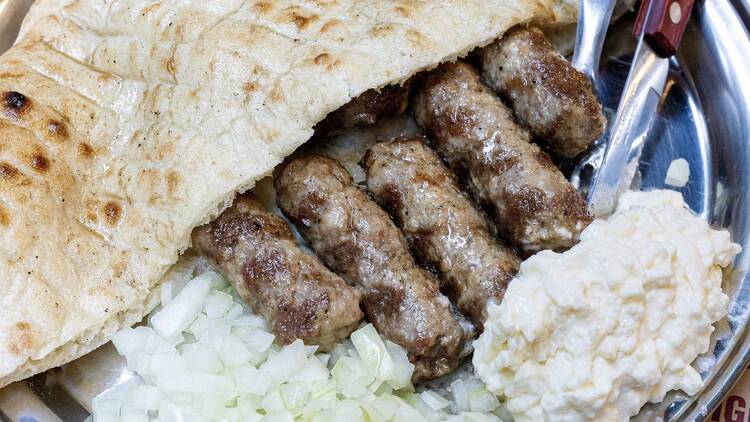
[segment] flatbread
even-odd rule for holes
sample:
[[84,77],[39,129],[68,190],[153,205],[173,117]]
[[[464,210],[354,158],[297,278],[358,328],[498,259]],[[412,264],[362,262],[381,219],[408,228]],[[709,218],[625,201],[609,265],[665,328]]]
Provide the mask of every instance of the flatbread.
[[540,23],[573,22],[577,8],[575,0],[372,1],[168,0],[157,2],[134,0],[38,0],[26,20],[18,43],[0,59],[0,292],[0,386],[72,360],[107,341],[113,331],[137,321],[154,305],[149,294],[188,246],[191,229],[215,217],[232,202],[235,193],[248,189],[311,136],[313,124],[363,91],[396,82],[488,43],[515,24],[532,20]]

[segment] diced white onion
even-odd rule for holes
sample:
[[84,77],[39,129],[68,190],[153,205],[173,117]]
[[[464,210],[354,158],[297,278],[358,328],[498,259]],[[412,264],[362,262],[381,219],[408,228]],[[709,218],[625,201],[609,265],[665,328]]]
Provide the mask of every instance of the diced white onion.
[[453,400],[456,406],[457,412],[466,412],[470,410],[470,402],[469,393],[463,380],[461,379],[457,379],[451,383],[450,387],[453,395]]
[[162,306],[166,305],[173,299],[174,295],[173,288],[175,284],[171,281],[167,281],[162,284],[160,288],[160,299]]
[[234,382],[239,392],[244,393],[252,394],[260,396],[266,394],[273,378],[268,374],[262,372],[250,365],[246,365],[235,368],[233,371]]
[[450,402],[441,396],[434,392],[428,390],[421,393],[420,397],[422,401],[426,403],[431,409],[435,411],[443,409],[449,406]]
[[233,297],[232,296],[220,291],[211,291],[206,299],[204,307],[204,311],[207,317],[212,319],[219,318],[225,315],[230,308],[234,305]]
[[385,380],[393,378],[395,370],[395,365],[382,340],[372,324],[368,324],[353,333],[350,338],[361,360],[370,373],[376,378]]
[[161,399],[161,392],[155,386],[147,385],[132,385],[129,389],[127,394],[123,403],[125,407],[147,411],[152,410],[158,410]]
[[160,336],[166,339],[170,339],[178,334],[188,327],[199,313],[208,294],[214,277],[215,273],[207,272],[189,282],[171,302],[167,304],[151,318],[150,322],[153,327]]
[[414,368],[404,349],[380,336],[371,324],[364,325],[329,354],[317,353],[317,346],[306,346],[300,339],[283,347],[276,344],[266,322],[239,303],[235,292],[217,273],[207,272],[182,286],[164,284],[161,288],[162,307],[149,319],[150,325],[120,330],[111,339],[119,353],[126,357],[129,369],[140,375],[94,398],[93,407],[93,422],[142,422],[285,421],[306,420],[317,422],[449,420],[452,409],[460,411],[456,421],[499,421],[491,412],[497,411],[498,401],[476,378],[459,379],[452,384],[454,402],[431,390],[415,393],[410,381]]
[[231,334],[227,334],[223,339],[220,353],[220,357],[225,366],[230,367],[238,366],[249,362],[252,357],[252,353],[241,339],[235,335]]
[[690,169],[688,161],[683,158],[679,158],[672,161],[669,166],[665,178],[664,183],[667,185],[680,188],[686,186],[690,178]]

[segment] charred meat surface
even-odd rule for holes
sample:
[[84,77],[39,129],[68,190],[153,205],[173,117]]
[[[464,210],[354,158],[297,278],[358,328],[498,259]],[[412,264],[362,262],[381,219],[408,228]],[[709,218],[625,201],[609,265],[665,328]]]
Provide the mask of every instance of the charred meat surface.
[[236,199],[234,205],[212,222],[193,231],[193,243],[232,284],[242,299],[267,320],[277,337],[284,343],[289,343],[298,338],[309,344],[319,345],[322,350],[329,350],[356,329],[363,317],[360,307],[361,293],[355,288],[348,285],[342,278],[328,270],[318,258],[302,251],[285,221],[263,208],[257,200],[248,196],[241,196]]
[[477,330],[481,331],[486,315],[486,303],[490,300],[501,300],[509,282],[518,270],[520,260],[511,249],[499,243],[491,233],[484,217],[461,190],[454,176],[435,153],[418,138],[400,138],[390,142],[379,143],[369,149],[363,160],[363,165],[366,171],[368,189],[379,205],[388,210],[405,235],[415,253],[425,264],[438,270],[441,275],[442,289],[451,299],[462,313],[470,318]]
[[285,214],[296,224],[307,241],[328,266],[350,282],[362,288],[365,313],[380,333],[406,349],[410,359],[415,365],[414,382],[438,377],[455,368],[467,350],[465,346],[471,331],[466,329],[454,313],[447,298],[440,293],[437,279],[416,264],[409,252],[405,238],[386,213],[363,192],[354,186],[348,172],[335,160],[319,155],[312,155],[292,161],[278,171],[275,181],[278,204]]
[[315,135],[319,137],[343,132],[350,129],[368,127],[384,117],[399,115],[404,113],[408,104],[408,97],[411,85],[408,81],[403,86],[395,85],[389,85],[378,90],[372,89],[366,91],[340,108],[332,112],[323,120],[315,126]]
[[482,49],[479,54],[483,79],[496,91],[510,102],[518,120],[546,143],[554,154],[568,158],[573,158],[585,150],[592,142],[603,134],[606,124],[601,105],[592,91],[592,84],[586,76],[571,65],[548,41],[540,29],[520,26],[507,32],[503,38]]
[[585,202],[543,151],[531,142],[529,132],[515,124],[509,111],[488,87],[483,85],[477,72],[464,62],[444,64],[426,76],[421,82],[412,107],[416,120],[427,133],[438,153],[467,185],[475,199],[488,211],[495,222],[497,231],[526,256],[544,249],[562,250],[570,247],[576,242],[580,233],[591,220]]

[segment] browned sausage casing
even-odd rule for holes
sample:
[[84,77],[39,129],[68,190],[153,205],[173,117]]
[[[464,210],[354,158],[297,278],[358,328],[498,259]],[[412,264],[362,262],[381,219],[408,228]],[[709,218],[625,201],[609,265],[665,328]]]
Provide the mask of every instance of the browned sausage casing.
[[461,312],[469,317],[479,332],[486,317],[486,303],[490,300],[501,300],[509,282],[518,270],[519,259],[511,249],[500,244],[490,232],[484,217],[460,189],[453,175],[436,154],[418,138],[401,138],[391,142],[378,143],[369,149],[363,160],[367,175],[367,187],[377,202],[390,213],[404,233],[414,252],[424,263],[437,269],[441,274],[443,290],[458,307]]
[[406,349],[410,359],[415,365],[414,382],[437,377],[455,368],[464,353],[468,333],[453,312],[448,299],[439,292],[438,281],[429,273],[417,265],[409,252],[406,240],[387,214],[354,185],[349,174],[338,162],[326,157],[313,155],[292,161],[282,168],[275,181],[278,204],[284,212],[298,227],[303,235],[326,264],[346,279],[362,288],[365,313],[380,333]]
[[591,83],[585,75],[573,67],[547,40],[540,29],[520,26],[507,32],[503,38],[482,49],[479,54],[483,78],[488,84],[511,103],[517,119],[543,140],[556,155],[569,158],[577,156],[605,131],[606,122],[601,106],[593,92]]
[[322,350],[329,350],[355,330],[363,317],[360,307],[361,293],[327,268],[318,258],[301,250],[286,222],[268,211],[256,200],[247,196],[240,196],[235,201],[234,205],[209,224],[195,229],[193,233],[193,243],[233,285],[242,299],[267,320],[278,338],[286,344],[298,338],[309,344],[319,345]]
[[544,249],[564,249],[574,245],[581,231],[591,220],[584,201],[542,150],[530,142],[530,134],[514,123],[509,111],[490,89],[481,83],[479,76],[468,64],[458,62],[446,64],[427,75],[417,92],[413,109],[416,120],[428,133],[438,153],[469,187],[476,200],[488,210],[496,223],[497,230],[520,251],[529,255]]
[[403,86],[395,85],[388,85],[379,90],[369,89],[340,108],[332,112],[323,120],[315,126],[315,136],[321,136],[334,134],[357,128],[366,127],[372,125],[382,118],[401,114],[405,112],[408,102],[408,96],[411,84],[407,82]]

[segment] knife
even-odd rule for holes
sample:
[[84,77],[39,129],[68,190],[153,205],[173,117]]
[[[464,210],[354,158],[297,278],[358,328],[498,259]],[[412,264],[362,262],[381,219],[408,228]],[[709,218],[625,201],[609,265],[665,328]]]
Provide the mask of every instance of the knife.
[[615,210],[618,196],[630,187],[637,170],[644,142],[655,116],[666,82],[669,70],[669,58],[675,54],[683,35],[695,0],[642,0],[634,28],[634,34],[639,40],[614,121],[612,125],[603,161],[595,175],[588,197],[589,210],[597,217],[611,214]]

